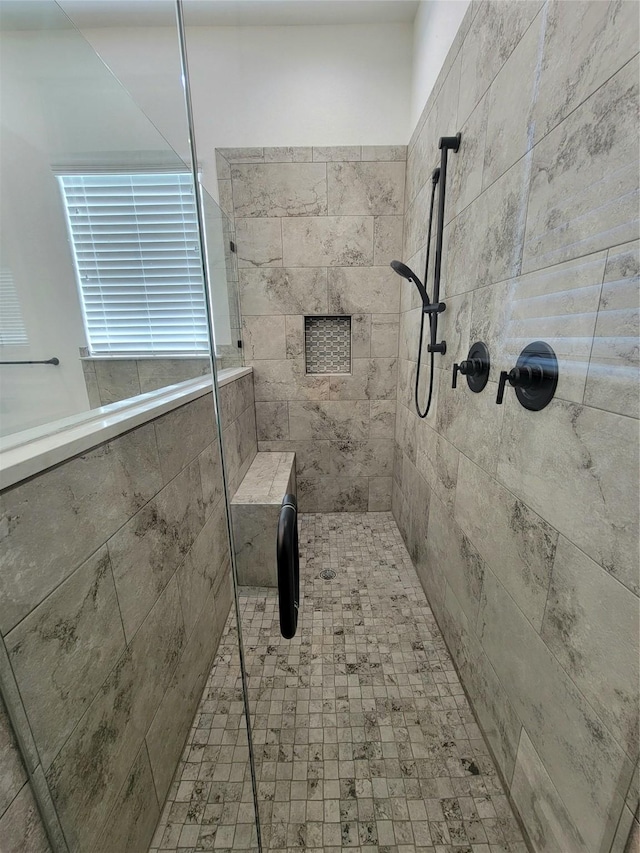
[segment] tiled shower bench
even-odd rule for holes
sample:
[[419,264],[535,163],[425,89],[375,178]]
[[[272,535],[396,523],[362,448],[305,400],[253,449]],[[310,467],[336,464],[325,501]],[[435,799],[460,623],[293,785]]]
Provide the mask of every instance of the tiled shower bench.
[[248,586],[277,587],[276,536],[280,507],[285,494],[296,494],[295,452],[258,452],[231,501],[235,548],[239,584]]

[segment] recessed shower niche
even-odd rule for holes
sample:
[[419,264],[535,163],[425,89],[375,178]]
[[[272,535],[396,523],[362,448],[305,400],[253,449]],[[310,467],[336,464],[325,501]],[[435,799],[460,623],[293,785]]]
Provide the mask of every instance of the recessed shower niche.
[[305,316],[305,361],[307,374],[349,374],[351,370],[351,316]]

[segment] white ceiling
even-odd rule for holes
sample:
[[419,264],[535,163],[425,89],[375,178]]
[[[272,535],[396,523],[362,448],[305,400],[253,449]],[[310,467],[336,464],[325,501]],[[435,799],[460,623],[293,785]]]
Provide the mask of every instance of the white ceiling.
[[[184,13],[187,26],[275,26],[377,23],[413,23],[420,0],[184,0]],[[171,26],[174,22],[175,10],[174,0],[57,0],[79,28]]]

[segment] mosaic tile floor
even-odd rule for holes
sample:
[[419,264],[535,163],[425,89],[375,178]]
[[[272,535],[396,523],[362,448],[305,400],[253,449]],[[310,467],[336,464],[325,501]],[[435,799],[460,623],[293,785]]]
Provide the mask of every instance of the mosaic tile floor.
[[[316,853],[527,853],[524,842],[391,513],[301,515],[300,523],[302,602],[297,637],[287,642],[278,633],[276,590],[243,589],[241,599],[257,764],[264,849],[274,853],[305,850]],[[242,710],[235,622],[231,614],[185,750],[150,851],[256,851],[247,745]],[[320,570],[330,568],[337,573],[332,581],[319,579]]]

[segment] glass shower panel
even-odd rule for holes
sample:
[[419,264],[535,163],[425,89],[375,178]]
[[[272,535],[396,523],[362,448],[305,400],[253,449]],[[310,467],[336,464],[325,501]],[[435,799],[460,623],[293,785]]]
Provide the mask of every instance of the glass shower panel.
[[[1,769],[0,849],[24,849],[38,837],[42,849],[79,853],[139,852],[171,841],[221,845],[226,838],[249,850],[256,836],[241,683],[230,688],[226,661],[238,655],[238,632],[231,619],[233,590],[220,445],[216,426],[205,280],[186,112],[172,118],[171,137],[185,140],[178,152],[141,110],[56,2],[0,2],[1,143],[0,346],[0,524],[3,554],[0,594],[0,740],[13,744]],[[238,364],[239,327],[234,298],[226,290],[230,229],[212,199],[205,201],[213,312],[226,365]],[[163,59],[182,86],[174,4],[154,4],[155,25],[163,9],[174,46]],[[239,387],[227,370],[221,391]],[[217,651],[221,666],[210,672]]]

